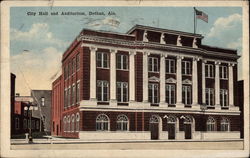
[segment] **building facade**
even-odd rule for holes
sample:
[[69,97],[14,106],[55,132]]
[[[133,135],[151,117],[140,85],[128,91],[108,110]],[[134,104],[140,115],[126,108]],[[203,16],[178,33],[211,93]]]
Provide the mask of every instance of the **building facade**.
[[[31,96],[33,99],[33,103],[38,106],[38,110],[34,111],[32,115],[32,116],[40,119],[40,125],[39,130],[41,131],[45,130],[44,131],[50,132],[51,122],[51,90],[31,90]],[[41,126],[44,125],[44,127]]]
[[239,57],[236,50],[227,49],[203,45],[201,35],[140,25],[136,25],[125,34],[83,29],[81,32],[64,53],[62,59],[62,75],[52,83],[52,135],[58,135],[66,137],[74,137],[86,140],[101,139],[117,139],[130,140],[159,139],[163,140],[174,139],[182,140],[189,139],[197,140],[218,139],[229,139],[240,138],[240,112],[237,102],[237,61]]

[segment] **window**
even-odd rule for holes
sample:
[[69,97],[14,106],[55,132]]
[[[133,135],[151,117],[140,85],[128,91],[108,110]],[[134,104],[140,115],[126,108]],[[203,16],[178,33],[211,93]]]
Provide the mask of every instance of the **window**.
[[76,126],[75,131],[78,132],[79,130],[79,126],[80,116],[78,112],[76,115]]
[[171,105],[171,104],[175,104],[175,85],[171,84],[166,84],[166,102]]
[[166,62],[166,73],[176,73],[175,66],[175,60],[173,59],[167,59]]
[[67,79],[68,75],[68,66],[67,64],[64,68],[64,79]]
[[213,106],[214,104],[214,89],[212,88],[206,88],[206,105]]
[[80,54],[77,54],[76,61],[76,70],[79,70],[80,66]]
[[70,106],[71,100],[71,87],[69,87],[68,90],[68,108]]
[[66,129],[67,125],[67,122],[66,115],[63,120],[63,124],[64,122],[63,127],[64,132],[66,132],[67,128]]
[[43,96],[41,99],[41,105],[44,106],[45,106],[45,98]]
[[72,87],[72,103],[74,106],[75,102],[75,97],[76,99],[75,94],[75,84],[73,84]]
[[228,107],[228,90],[226,89],[220,89],[220,103],[222,107]]
[[158,95],[158,84],[156,83],[150,83],[149,86],[149,102],[155,104],[153,103],[158,103],[159,102]]
[[28,128],[31,128],[31,123],[29,119],[28,122]]
[[191,73],[191,62],[189,61],[182,61],[182,74],[185,75],[190,75]]
[[64,92],[64,108],[66,108],[68,103],[68,95],[67,97],[68,93],[67,95],[67,89],[65,89]]
[[227,71],[227,67],[225,66],[220,66],[220,78],[223,79],[227,79],[228,78]]
[[126,70],[128,69],[128,56],[126,55],[121,54],[117,54],[117,69]]
[[15,118],[15,128],[18,129],[19,129],[19,118]]
[[76,102],[79,102],[80,100],[80,81],[77,82],[77,86],[76,89],[77,87],[76,94]]
[[97,67],[100,68],[108,68],[108,54],[103,52],[98,52],[97,55]]
[[190,105],[191,103],[191,86],[183,85],[182,88],[182,102],[186,105]]
[[27,119],[24,119],[23,122],[23,129],[27,129]]
[[102,81],[98,80],[97,83],[97,97],[98,101],[108,101],[109,99],[109,82],[107,81]]
[[75,120],[75,116],[74,113],[71,117],[71,132],[74,132],[75,130],[74,124]]
[[128,83],[126,82],[117,82],[117,98],[118,102],[127,102],[128,100]]
[[72,63],[72,72],[74,75],[76,68],[76,58],[73,58]]
[[71,122],[70,117],[68,114],[67,119],[67,131],[70,132],[70,120]]
[[213,78],[214,76],[214,69],[212,64],[205,64],[205,77],[208,78]]
[[119,115],[117,118],[117,130],[122,131],[127,131],[128,129],[128,120],[127,116],[122,114],[123,115]]
[[215,131],[216,129],[215,123],[216,123],[214,119],[215,118],[209,117],[206,124],[207,126],[207,131]]
[[69,62],[68,67],[68,76],[69,78],[72,73],[72,66],[71,62]]
[[158,58],[156,57],[149,57],[149,72],[158,72],[159,71],[158,68]]
[[97,116],[96,121],[96,130],[99,131],[108,131],[109,129],[109,120],[108,116],[104,114],[101,114]]
[[228,119],[224,118],[221,120],[221,131],[227,131],[231,130],[229,129],[230,127],[230,123]]

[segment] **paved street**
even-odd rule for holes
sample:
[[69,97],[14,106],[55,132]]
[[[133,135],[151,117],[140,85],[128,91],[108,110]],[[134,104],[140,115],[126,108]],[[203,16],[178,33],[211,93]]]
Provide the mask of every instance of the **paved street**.
[[32,149],[45,150],[43,149],[50,150],[58,150],[56,149],[63,150],[71,149],[78,150],[94,150],[98,149],[102,150],[107,150],[111,149],[116,150],[136,150],[141,149],[145,150],[149,149],[156,150],[174,150],[178,149],[187,150],[203,150],[201,149],[210,150],[238,150],[243,149],[243,141],[241,140],[236,140],[235,141],[231,141],[209,142],[180,142],[182,141],[176,142],[173,141],[171,142],[124,142],[94,143],[96,142],[90,143],[82,142],[82,143],[60,144],[23,144],[11,145],[11,149],[21,150]]

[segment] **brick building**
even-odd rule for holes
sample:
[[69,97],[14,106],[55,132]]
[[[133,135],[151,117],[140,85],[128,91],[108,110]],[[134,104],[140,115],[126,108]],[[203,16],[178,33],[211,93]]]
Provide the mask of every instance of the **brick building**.
[[182,140],[189,139],[197,140],[218,139],[229,139],[240,138],[240,111],[237,103],[237,61],[239,57],[236,50],[208,46],[202,44],[203,35],[138,25],[136,25],[125,34],[84,29],[80,33],[64,53],[62,59],[62,75],[53,82],[52,87],[52,135],[58,135],[66,137],[74,137],[87,140],[100,139],[128,139],[132,140],[141,139],[159,139],[163,140],[174,139]]

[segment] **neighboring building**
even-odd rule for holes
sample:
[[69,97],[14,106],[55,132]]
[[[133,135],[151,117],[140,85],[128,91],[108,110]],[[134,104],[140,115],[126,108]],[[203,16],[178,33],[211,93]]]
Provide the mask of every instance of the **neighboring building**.
[[[31,126],[32,132],[39,131],[40,123],[40,122],[39,118],[32,117],[32,111],[29,111],[25,110],[25,107],[29,107],[31,105],[32,101],[29,97],[24,96],[20,97],[21,96],[16,96],[16,97],[13,109],[14,113],[12,116],[12,123],[13,129],[11,135],[17,135],[25,133],[29,133],[29,129]],[[31,124],[30,125],[30,121],[31,119]],[[31,114],[31,118],[30,117]]]
[[62,59],[62,75],[52,83],[52,135],[58,135],[66,137],[74,137],[87,140],[100,139],[160,139],[164,140],[173,139],[183,140],[188,139],[198,140],[219,139],[229,139],[240,138],[240,113],[237,94],[237,61],[239,57],[236,50],[208,46],[202,44],[203,35],[151,27],[136,25],[125,34],[83,29],[79,35],[64,53]]
[[50,132],[51,122],[51,90],[31,90],[31,96],[33,99],[33,103],[38,106],[38,110],[33,112],[33,117],[40,118],[40,124],[41,126],[43,121],[44,123],[44,127],[40,126],[40,131],[42,131],[42,130]]

